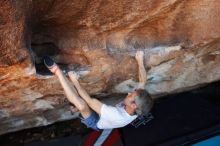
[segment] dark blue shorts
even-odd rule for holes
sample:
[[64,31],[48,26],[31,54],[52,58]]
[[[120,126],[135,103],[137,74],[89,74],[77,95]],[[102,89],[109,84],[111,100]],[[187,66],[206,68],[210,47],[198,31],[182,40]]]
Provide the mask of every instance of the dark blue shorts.
[[87,126],[87,128],[91,128],[97,131],[101,130],[97,127],[97,124],[99,120],[100,117],[99,116],[96,112],[92,111],[89,117],[85,119],[82,117],[82,115],[79,116],[81,120],[81,122]]

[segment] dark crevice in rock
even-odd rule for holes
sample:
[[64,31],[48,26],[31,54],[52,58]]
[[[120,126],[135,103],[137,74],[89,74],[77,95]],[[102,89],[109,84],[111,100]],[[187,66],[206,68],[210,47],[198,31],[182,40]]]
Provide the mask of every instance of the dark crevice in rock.
[[[53,58],[54,60],[56,56],[59,55],[60,51],[58,47],[53,43],[52,42],[48,42],[40,43],[41,44],[36,43],[32,42],[34,43],[31,43],[31,45],[33,56],[34,63],[35,65],[36,73],[42,75],[52,75],[52,74],[45,66],[43,62],[43,57],[45,56],[49,56]],[[60,66],[65,67],[67,66],[64,64],[60,64]],[[59,64],[59,62],[57,63]]]
[[60,50],[58,48],[54,43],[48,42],[43,42],[45,43],[38,44],[32,43],[31,46],[32,49],[36,55],[36,57],[38,57],[34,60],[38,60],[37,58],[40,58],[44,56],[45,56],[45,54],[49,56],[57,56],[55,55],[59,54]]

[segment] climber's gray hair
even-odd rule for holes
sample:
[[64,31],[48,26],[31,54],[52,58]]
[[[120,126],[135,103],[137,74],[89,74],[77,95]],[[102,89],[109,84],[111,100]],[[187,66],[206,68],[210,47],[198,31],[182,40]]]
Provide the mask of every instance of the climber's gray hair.
[[147,115],[151,109],[153,105],[153,100],[150,95],[146,90],[140,89],[136,89],[138,90],[134,90],[138,93],[138,96],[135,97],[135,104],[137,105],[136,114],[139,115]]

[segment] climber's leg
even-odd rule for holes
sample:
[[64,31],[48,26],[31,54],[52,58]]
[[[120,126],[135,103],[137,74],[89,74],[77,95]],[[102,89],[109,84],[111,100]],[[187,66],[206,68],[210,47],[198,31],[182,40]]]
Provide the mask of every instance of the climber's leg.
[[51,72],[53,72],[58,78],[65,92],[67,98],[71,103],[75,105],[75,106],[79,111],[81,114],[83,118],[87,118],[91,114],[91,110],[85,101],[81,98],[80,97],[77,92],[75,88],[71,85],[69,81],[62,72],[58,66],[52,59],[48,57],[44,57],[44,62],[45,64]]

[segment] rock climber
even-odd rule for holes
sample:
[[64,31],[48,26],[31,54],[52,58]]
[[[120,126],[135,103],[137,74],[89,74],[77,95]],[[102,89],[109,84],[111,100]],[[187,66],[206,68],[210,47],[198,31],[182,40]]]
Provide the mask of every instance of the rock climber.
[[138,51],[135,56],[135,58],[138,64],[139,78],[139,85],[137,89],[127,94],[124,100],[114,106],[104,104],[99,100],[95,98],[92,98],[80,84],[78,80],[78,76],[76,72],[72,71],[68,72],[68,76],[73,83],[74,87],[70,85],[69,81],[57,64],[49,57],[44,57],[44,63],[48,69],[57,76],[63,88],[67,98],[78,110],[80,112],[80,116],[81,122],[85,124],[86,126],[95,130],[105,129],[109,129],[123,127],[130,123],[140,115],[145,115],[149,112],[153,105],[153,101],[150,95],[144,88],[146,81],[147,74],[144,65],[144,51]]

